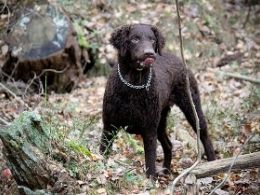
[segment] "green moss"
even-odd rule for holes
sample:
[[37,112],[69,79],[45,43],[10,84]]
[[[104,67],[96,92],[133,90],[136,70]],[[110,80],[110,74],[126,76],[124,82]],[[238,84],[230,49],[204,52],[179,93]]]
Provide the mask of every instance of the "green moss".
[[3,134],[9,137],[9,140],[13,147],[16,148],[23,147],[24,143],[29,143],[35,146],[44,152],[47,152],[49,148],[49,144],[47,144],[49,141],[49,133],[42,123],[41,116],[38,114],[34,112],[25,111],[16,119],[13,122],[6,132],[3,132]]

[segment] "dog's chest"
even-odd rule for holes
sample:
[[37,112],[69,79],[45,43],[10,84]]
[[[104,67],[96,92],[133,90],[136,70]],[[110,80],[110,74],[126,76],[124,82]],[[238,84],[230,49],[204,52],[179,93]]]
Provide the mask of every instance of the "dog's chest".
[[119,123],[118,125],[122,127],[128,127],[128,132],[138,133],[139,128],[150,126],[149,124],[155,123],[158,118],[159,108],[158,95],[154,92],[156,91],[137,90],[131,89],[126,92],[124,91],[117,91],[111,98],[111,105],[113,105],[111,111],[115,117],[114,119]]

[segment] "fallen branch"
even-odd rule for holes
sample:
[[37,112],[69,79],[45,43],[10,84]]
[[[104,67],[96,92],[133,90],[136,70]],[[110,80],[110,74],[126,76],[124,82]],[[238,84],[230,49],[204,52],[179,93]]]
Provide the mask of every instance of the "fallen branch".
[[229,64],[234,61],[239,61],[243,55],[242,56],[243,52],[242,54],[239,50],[239,52],[237,52],[233,54],[228,54],[222,57],[216,64],[217,67],[222,67]]
[[242,80],[245,80],[253,83],[260,84],[260,79],[248,77],[248,76],[243,75],[235,73],[224,72],[222,71],[217,71],[217,73],[222,74],[225,76],[226,76]]
[[229,73],[223,72],[224,75],[230,77],[232,77],[238,79],[244,80],[258,84],[260,84],[260,80],[255,78],[253,78],[246,76],[238,74],[233,73]]
[[239,170],[255,168],[260,168],[260,152],[251,153],[251,154],[240,155],[244,148],[250,140],[254,137],[255,133],[251,134],[244,143],[244,144],[240,146],[240,150],[236,155],[235,157],[223,159],[205,163],[203,163],[192,170],[186,178],[185,180],[185,184],[186,194],[198,194],[197,183],[197,178],[199,178],[208,177],[221,172],[225,172],[225,176],[223,180],[211,191],[209,195],[213,195],[217,189],[221,188],[226,181],[229,177],[232,170]]
[[[197,178],[201,178],[210,176],[218,173],[227,171],[229,168],[231,164],[234,159],[234,157],[230,157],[232,158],[220,159],[222,160],[217,160],[210,162],[206,162],[199,165],[193,170],[190,172],[195,175],[196,175]],[[253,152],[255,153],[241,155],[237,157],[237,159],[234,164],[232,168],[232,170],[238,170],[256,168],[260,168],[260,152]]]
[[[213,195],[217,189],[221,188],[229,177],[232,169],[233,168],[235,163],[236,163],[238,158],[240,154],[243,150],[244,148],[247,144],[254,136],[255,135],[254,133],[250,135],[247,139],[241,147],[240,145],[240,149],[239,151],[233,159],[226,174],[225,175],[225,176],[221,183],[218,184],[210,193],[210,195]],[[258,162],[260,165],[260,160],[256,161],[258,160],[252,162]]]

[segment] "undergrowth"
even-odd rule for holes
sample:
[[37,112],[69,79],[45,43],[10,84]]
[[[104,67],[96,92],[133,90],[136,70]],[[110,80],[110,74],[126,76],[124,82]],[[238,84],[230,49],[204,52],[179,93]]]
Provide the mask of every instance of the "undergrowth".
[[[111,162],[111,158],[105,159],[98,154],[99,143],[91,141],[91,133],[93,129],[97,130],[98,122],[99,122],[98,117],[89,118],[85,120],[77,116],[77,114],[74,109],[72,109],[71,105],[65,105],[61,103],[55,103],[45,102],[44,106],[40,112],[42,116],[44,125],[50,132],[52,144],[57,146],[57,148],[53,148],[50,155],[57,161],[61,162],[71,176],[79,180],[87,181],[89,187],[88,194],[96,194],[97,188],[105,188],[108,193],[111,194],[124,190],[144,188],[151,184],[146,184],[145,174],[139,172],[132,167],[131,161],[117,160]],[[122,147],[115,153],[119,153],[130,150],[133,154],[140,155],[144,153],[143,148],[137,140],[131,135],[127,134],[124,130],[120,130],[116,140],[115,139],[116,145],[120,145]],[[61,119],[68,114],[70,120],[68,121]],[[101,137],[101,132],[99,129],[97,132]],[[109,174],[107,170],[111,171]],[[113,154],[116,151],[112,151]]]

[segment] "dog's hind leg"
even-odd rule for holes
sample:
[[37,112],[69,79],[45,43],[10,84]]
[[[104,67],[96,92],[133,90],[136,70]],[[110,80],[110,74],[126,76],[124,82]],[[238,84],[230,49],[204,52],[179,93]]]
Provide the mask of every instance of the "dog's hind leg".
[[170,172],[170,168],[172,157],[172,144],[168,137],[166,130],[167,122],[167,116],[171,108],[167,107],[162,111],[159,125],[157,131],[158,140],[159,140],[162,146],[164,154],[164,160],[163,167],[167,169],[166,172]]
[[[213,146],[208,134],[207,125],[201,106],[199,92],[196,80],[195,79],[191,72],[187,72],[189,73],[190,85],[191,92],[193,101],[199,118],[200,132],[200,138],[203,144],[208,161],[215,160],[215,154]],[[184,81],[184,86],[177,87],[176,91],[175,92],[175,102],[177,106],[181,109],[195,132],[196,132],[196,125],[195,118],[192,111],[192,106],[190,102],[189,103],[188,93],[186,89],[186,86]]]

